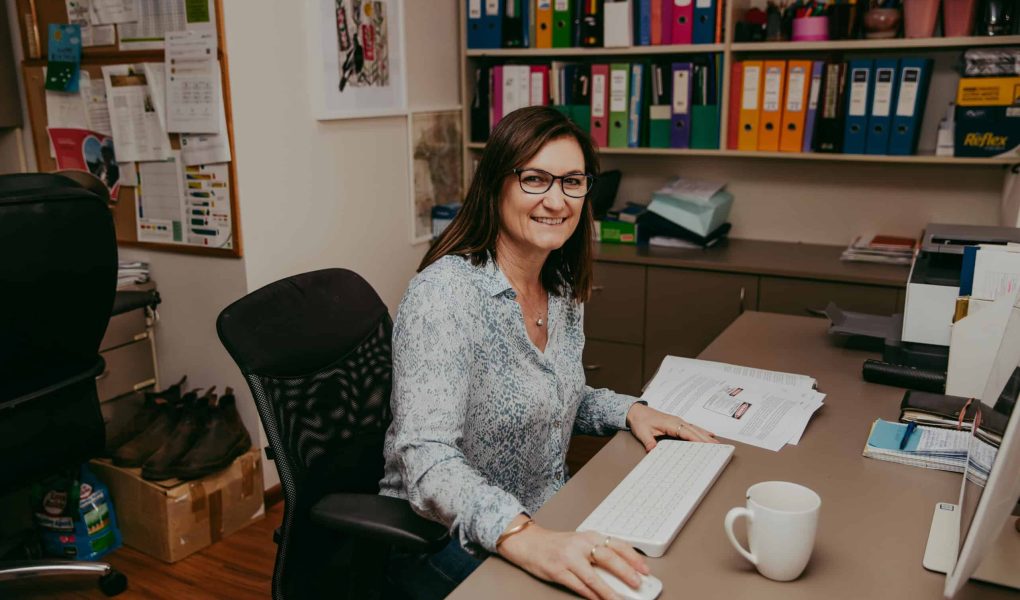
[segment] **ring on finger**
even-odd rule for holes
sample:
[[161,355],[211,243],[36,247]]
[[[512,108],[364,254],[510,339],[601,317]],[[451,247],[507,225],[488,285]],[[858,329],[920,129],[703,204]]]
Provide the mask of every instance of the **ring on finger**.
[[590,560],[591,564],[595,565],[598,561],[596,556],[595,553],[596,549],[600,546],[596,543],[591,549],[589,553],[590,555]]
[[603,542],[602,545],[609,549],[610,546],[611,538],[607,536]]

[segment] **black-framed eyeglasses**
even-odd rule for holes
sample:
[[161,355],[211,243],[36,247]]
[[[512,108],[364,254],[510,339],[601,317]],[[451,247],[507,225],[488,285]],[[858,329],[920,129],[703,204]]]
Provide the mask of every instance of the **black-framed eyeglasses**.
[[541,194],[549,191],[555,181],[559,180],[563,194],[573,198],[583,198],[590,192],[596,178],[589,174],[578,173],[556,176],[541,169],[513,169],[513,173],[517,175],[522,191],[531,194]]

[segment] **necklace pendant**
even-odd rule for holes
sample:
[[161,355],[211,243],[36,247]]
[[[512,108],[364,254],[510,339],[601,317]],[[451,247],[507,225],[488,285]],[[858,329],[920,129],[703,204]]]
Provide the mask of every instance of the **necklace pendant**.
[[540,316],[536,321],[537,326],[541,327],[544,325],[544,321]]

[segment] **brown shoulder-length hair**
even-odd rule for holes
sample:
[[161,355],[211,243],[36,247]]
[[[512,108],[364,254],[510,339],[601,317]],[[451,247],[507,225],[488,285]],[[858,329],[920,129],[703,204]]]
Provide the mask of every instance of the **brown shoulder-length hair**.
[[[433,243],[418,268],[419,272],[447,254],[468,257],[475,266],[485,265],[490,258],[496,259],[496,241],[500,231],[500,203],[505,180],[513,174],[513,169],[523,167],[546,143],[559,138],[572,138],[578,143],[584,156],[586,173],[597,176],[599,168],[597,151],[589,135],[557,110],[546,106],[535,106],[516,110],[502,119],[492,131],[461,209],[450,225]],[[591,205],[585,200],[577,227],[565,244],[550,254],[541,271],[542,285],[549,293],[571,298],[579,302],[585,302],[590,294],[594,227]]]

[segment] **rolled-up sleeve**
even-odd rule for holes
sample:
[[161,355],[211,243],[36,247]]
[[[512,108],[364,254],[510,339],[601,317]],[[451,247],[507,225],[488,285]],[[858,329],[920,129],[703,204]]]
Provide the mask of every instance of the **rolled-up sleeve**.
[[628,395],[620,394],[605,388],[596,389],[586,385],[583,389],[574,428],[575,433],[590,435],[608,435],[618,430],[626,428],[626,415],[632,405],[640,399]]
[[393,344],[394,387],[391,402],[393,414],[395,464],[401,475],[409,501],[417,513],[448,526],[464,548],[475,555],[481,549],[494,553],[498,537],[525,508],[515,496],[490,482],[466,460],[462,448],[472,375],[472,353],[469,329],[440,286],[425,281],[408,294],[401,306],[394,329]]

